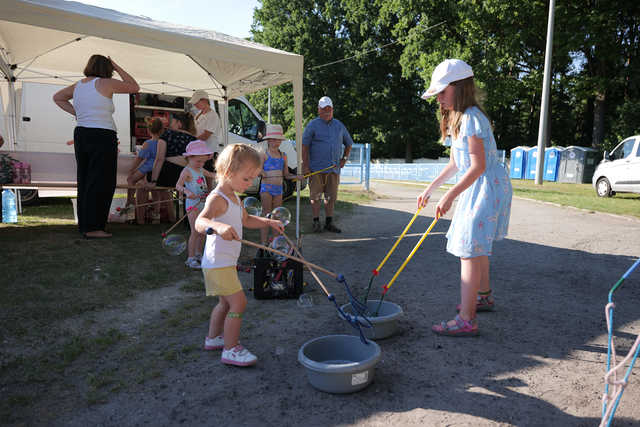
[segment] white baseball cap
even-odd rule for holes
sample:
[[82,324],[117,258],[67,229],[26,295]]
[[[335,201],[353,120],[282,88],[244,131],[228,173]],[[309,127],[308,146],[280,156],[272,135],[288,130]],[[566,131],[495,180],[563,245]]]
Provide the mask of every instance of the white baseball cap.
[[458,59],[447,59],[439,64],[434,70],[429,88],[421,96],[422,99],[427,99],[432,96],[436,95],[445,89],[450,83],[474,76],[472,69],[466,62]]
[[328,106],[333,108],[332,100],[327,96],[324,96],[320,98],[318,102],[318,107],[320,108],[324,108]]
[[193,105],[202,99],[209,99],[209,95],[203,90],[196,90],[189,101],[190,102],[188,103]]

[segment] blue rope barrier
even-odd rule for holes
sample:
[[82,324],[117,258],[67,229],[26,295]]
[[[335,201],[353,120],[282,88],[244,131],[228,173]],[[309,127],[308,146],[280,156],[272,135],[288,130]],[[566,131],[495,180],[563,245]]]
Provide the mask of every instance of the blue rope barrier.
[[[613,293],[621,286],[624,281],[635,269],[640,263],[640,257],[622,276],[611,289],[608,295],[608,303],[607,305],[609,317],[608,322],[608,341],[607,362],[607,366],[606,370],[607,374],[610,372],[612,355],[614,353],[613,344],[613,310],[615,305],[613,302]],[[638,346],[630,363],[623,380],[623,386],[615,401],[612,409],[606,422],[606,427],[610,426],[624,391],[624,386],[627,382],[638,356],[640,352],[640,346]],[[605,393],[603,397],[602,420],[601,426],[605,422],[605,418],[607,414],[607,401],[609,394],[609,383],[606,379],[605,384]]]

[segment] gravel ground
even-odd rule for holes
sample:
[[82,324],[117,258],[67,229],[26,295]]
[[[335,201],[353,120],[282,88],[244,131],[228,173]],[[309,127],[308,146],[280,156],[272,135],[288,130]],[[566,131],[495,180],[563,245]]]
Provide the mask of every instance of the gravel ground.
[[[386,296],[405,310],[397,335],[378,342],[383,350],[371,386],[351,395],[332,395],[315,390],[307,380],[305,370],[297,361],[298,349],[310,338],[351,331],[308,276],[306,290],[316,302],[311,308],[299,308],[294,300],[249,300],[243,343],[260,357],[258,366],[242,369],[221,365],[218,352],[199,352],[194,359],[124,392],[111,394],[106,403],[89,406],[49,399],[49,407],[35,411],[29,424],[72,426],[197,425],[296,426],[379,426],[396,425],[463,426],[593,426],[599,423],[607,347],[604,311],[609,289],[640,255],[640,221],[516,198],[513,202],[509,238],[495,244],[491,264],[491,279],[497,306],[493,313],[479,313],[480,338],[459,339],[433,336],[430,325],[453,317],[459,298],[459,260],[444,251],[450,214],[439,222]],[[336,218],[343,234],[305,234],[302,242],[306,259],[343,274],[358,291],[367,284],[371,270],[378,264],[415,212],[415,199],[420,187],[376,182],[371,189],[385,197]],[[636,271],[616,294],[616,334],[619,353],[626,352],[640,332],[640,271]],[[142,295],[143,304],[133,302],[108,318],[152,319],[159,309],[181,301],[181,291],[171,289]],[[429,204],[381,272],[374,296],[400,265],[433,218],[435,203]],[[616,426],[640,425],[640,380],[637,366],[616,414]],[[182,336],[183,341],[199,347],[207,330],[207,321]],[[327,278],[325,282],[343,303],[347,300],[339,284]],[[252,287],[251,274],[239,273],[245,287]],[[134,333],[131,322],[121,322],[124,333]],[[175,341],[158,341],[156,346],[170,346]]]

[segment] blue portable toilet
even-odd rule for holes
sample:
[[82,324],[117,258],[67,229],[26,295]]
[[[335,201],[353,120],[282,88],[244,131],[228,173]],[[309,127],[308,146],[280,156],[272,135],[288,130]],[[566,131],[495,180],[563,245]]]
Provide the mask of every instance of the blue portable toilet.
[[526,163],[525,174],[524,178],[532,180],[536,177],[537,170],[538,150],[536,146],[532,147],[527,147]]
[[526,161],[527,147],[521,146],[513,148],[510,152],[510,178],[523,179],[526,167]]
[[554,182],[558,180],[558,173],[562,154],[565,149],[562,147],[549,147],[545,149],[544,173],[543,178],[545,180]]

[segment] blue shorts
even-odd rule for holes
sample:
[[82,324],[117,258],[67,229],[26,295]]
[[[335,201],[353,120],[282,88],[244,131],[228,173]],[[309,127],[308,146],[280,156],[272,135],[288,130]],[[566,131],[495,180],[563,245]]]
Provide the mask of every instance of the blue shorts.
[[262,183],[260,187],[260,193],[264,192],[268,193],[272,196],[278,196],[283,194],[283,187],[282,185]]

